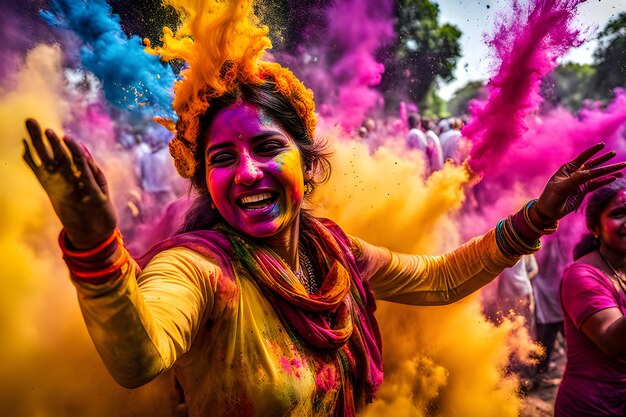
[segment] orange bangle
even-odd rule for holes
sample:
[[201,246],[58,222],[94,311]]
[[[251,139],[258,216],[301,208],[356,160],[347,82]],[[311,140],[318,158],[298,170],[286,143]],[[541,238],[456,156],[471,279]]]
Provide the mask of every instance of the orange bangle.
[[120,232],[118,228],[116,227],[111,235],[103,242],[96,247],[91,249],[85,250],[72,250],[67,248],[67,241],[65,230],[63,229],[59,237],[59,243],[62,253],[67,256],[80,259],[83,258],[87,258],[93,256],[102,251],[110,245],[116,240],[118,241],[118,244],[123,245],[122,237]]
[[72,275],[78,278],[85,279],[92,279],[101,278],[111,274],[118,271],[123,265],[129,261],[130,257],[129,252],[122,247],[122,253],[118,259],[112,264],[106,268],[94,271],[71,271]]

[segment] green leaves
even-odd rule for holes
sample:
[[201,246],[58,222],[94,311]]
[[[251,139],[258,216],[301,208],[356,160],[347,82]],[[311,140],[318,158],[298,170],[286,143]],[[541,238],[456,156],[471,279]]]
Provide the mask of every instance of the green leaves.
[[457,27],[449,24],[439,25],[439,5],[428,0],[398,0],[396,4],[396,41],[383,54],[385,58],[383,62],[386,68],[383,78],[382,86],[388,108],[396,108],[399,101],[412,101],[418,103],[421,110],[425,110],[433,103],[429,98],[431,92],[439,80],[448,82],[454,80],[454,70],[458,60],[461,56],[460,38],[462,33]]

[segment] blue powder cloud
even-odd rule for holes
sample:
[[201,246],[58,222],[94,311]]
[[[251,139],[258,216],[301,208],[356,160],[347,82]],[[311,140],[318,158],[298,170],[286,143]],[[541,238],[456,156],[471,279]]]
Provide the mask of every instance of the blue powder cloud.
[[104,0],[51,0],[48,10],[39,12],[47,23],[73,32],[82,42],[80,53],[81,61],[84,68],[93,73],[102,83],[106,99],[117,107],[146,115],[157,115],[171,118],[175,117],[171,104],[173,99],[173,86],[176,76],[170,66],[162,64],[156,56],[148,55],[144,50],[141,39],[134,35],[128,38],[121,28],[119,15],[112,15],[111,8]]

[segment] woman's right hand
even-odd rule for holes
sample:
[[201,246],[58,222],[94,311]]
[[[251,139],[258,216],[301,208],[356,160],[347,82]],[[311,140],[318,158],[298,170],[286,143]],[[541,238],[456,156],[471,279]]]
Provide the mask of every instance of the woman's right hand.
[[27,141],[23,139],[24,150],[23,159],[34,173],[46,192],[58,217],[63,225],[67,238],[76,249],[90,249],[105,241],[113,232],[117,223],[116,213],[110,198],[105,177],[85,147],[68,137],[61,139],[51,130],[47,129],[44,137],[38,123],[33,119],[27,119],[26,124],[34,151],[41,163],[37,165]]
[[578,209],[586,195],[610,183],[622,175],[619,171],[626,168],[626,161],[600,166],[616,156],[616,151],[611,151],[597,157],[593,156],[605,147],[604,143],[599,143],[585,150],[573,160],[561,166],[547,183],[535,206],[535,211],[539,218],[536,224],[541,224],[540,220],[551,223]]

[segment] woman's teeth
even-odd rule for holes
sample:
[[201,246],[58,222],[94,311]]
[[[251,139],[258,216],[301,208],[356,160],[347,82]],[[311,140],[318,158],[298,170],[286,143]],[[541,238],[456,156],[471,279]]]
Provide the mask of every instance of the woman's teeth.
[[273,202],[275,198],[272,194],[268,192],[258,194],[254,195],[245,197],[239,200],[239,204],[245,208],[252,209],[256,209],[264,207]]

